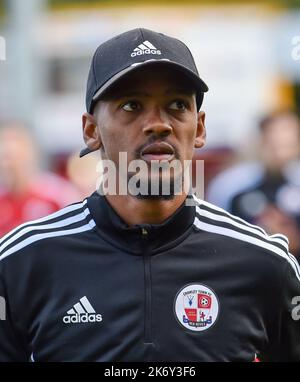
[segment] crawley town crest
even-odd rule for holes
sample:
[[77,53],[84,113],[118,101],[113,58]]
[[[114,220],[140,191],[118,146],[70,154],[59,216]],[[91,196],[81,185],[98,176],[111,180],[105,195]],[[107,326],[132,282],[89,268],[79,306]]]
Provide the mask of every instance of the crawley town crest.
[[203,331],[210,328],[216,321],[219,313],[219,303],[216,295],[213,290],[204,285],[196,284],[192,284],[185,287],[179,291],[175,299],[175,313],[178,321],[186,328],[193,331]]

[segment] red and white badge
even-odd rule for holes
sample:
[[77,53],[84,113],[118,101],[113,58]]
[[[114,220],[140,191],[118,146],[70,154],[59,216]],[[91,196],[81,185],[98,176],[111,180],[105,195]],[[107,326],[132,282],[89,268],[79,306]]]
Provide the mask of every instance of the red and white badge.
[[190,330],[200,332],[209,329],[217,320],[219,312],[219,304],[217,296],[213,290],[204,285],[198,284],[191,284],[186,286],[177,293],[175,300],[175,304],[174,308],[177,319],[181,325]]

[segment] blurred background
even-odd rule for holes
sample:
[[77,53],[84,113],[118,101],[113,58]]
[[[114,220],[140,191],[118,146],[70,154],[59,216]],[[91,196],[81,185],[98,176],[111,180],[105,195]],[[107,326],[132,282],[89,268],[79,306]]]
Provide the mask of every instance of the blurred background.
[[288,1],[198,1],[194,0],[176,1],[52,0],[0,0],[0,237],[22,222],[38,218],[89,195],[96,188],[98,154],[78,159],[78,151],[83,147],[81,117],[85,109],[85,92],[88,70],[92,55],[98,45],[109,38],[126,30],[141,26],[163,32],[183,40],[191,49],[201,76],[211,89],[205,97],[202,109],[206,112],[207,142],[206,148],[195,153],[195,158],[205,160],[205,198],[210,201],[252,222],[261,224],[271,233],[279,231],[289,236],[293,253],[300,255],[300,126],[297,114],[300,108],[300,0]]

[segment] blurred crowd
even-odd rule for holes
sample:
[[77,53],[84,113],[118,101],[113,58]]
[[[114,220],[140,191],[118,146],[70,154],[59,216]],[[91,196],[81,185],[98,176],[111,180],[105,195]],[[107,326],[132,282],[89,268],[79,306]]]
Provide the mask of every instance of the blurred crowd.
[[[210,183],[207,190],[207,200],[246,220],[251,223],[259,225],[265,229],[269,234],[282,233],[288,237],[290,244],[290,251],[300,259],[300,123],[299,116],[294,111],[280,111],[264,117],[258,127],[258,141],[256,147],[256,159],[252,161],[240,162],[219,173]],[[249,146],[253,146],[254,142],[249,142]]]
[[[77,202],[94,191],[96,184],[96,172],[97,158],[92,155],[81,160],[78,153],[74,153],[67,157],[63,167],[54,163],[50,166],[43,163],[46,156],[41,153],[33,137],[25,127],[18,123],[8,123],[0,128],[0,209],[1,213],[0,226],[0,238],[17,226],[30,220],[35,220],[54,212],[69,204]],[[50,167],[50,171],[43,168]]]
[[[257,127],[258,139],[249,142],[249,146],[255,153],[255,160],[241,160],[238,151],[227,147],[217,147],[196,151],[194,159],[204,159],[205,167],[205,199],[251,223],[261,225],[269,234],[282,233],[289,238],[291,252],[300,260],[300,119],[296,112],[289,110],[275,112],[263,118]],[[30,220],[38,219],[67,205],[78,201],[89,195],[96,189],[97,179],[97,166],[99,159],[97,153],[80,159],[77,152],[65,156],[54,158],[47,163],[42,162],[46,159],[26,127],[11,122],[0,126],[0,238],[18,225]]]

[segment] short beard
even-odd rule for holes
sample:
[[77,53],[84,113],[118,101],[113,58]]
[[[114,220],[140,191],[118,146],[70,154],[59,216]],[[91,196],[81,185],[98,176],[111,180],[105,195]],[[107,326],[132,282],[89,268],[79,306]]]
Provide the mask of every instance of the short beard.
[[[130,192],[130,188],[128,188],[129,194],[134,197],[140,200],[173,200],[176,195],[182,194],[183,187],[184,181],[182,174],[176,175],[176,177],[165,179],[161,176],[157,179],[149,178],[143,181],[143,192],[134,193]],[[154,194],[151,185],[152,187],[152,182],[157,182],[155,189]],[[141,181],[139,180],[136,185],[138,189],[140,189]],[[128,182],[133,175],[129,175]]]
[[[144,180],[144,193],[139,193],[134,195],[137,199],[142,200],[173,200],[176,195],[182,193],[183,181],[183,177],[181,173],[173,176],[168,176],[166,180],[163,174],[163,170],[160,169],[158,177],[152,178],[150,174],[148,179]],[[142,152],[143,147],[140,147],[135,153],[135,159],[141,159],[140,153]],[[177,161],[180,158],[177,147],[172,146],[174,147],[174,157]],[[151,186],[153,182],[157,182],[154,194],[152,191]],[[157,138],[153,137],[150,141],[149,143],[153,143],[151,141],[155,141]],[[131,175],[128,176],[128,182],[131,177]],[[150,164],[148,168],[149,170]]]

